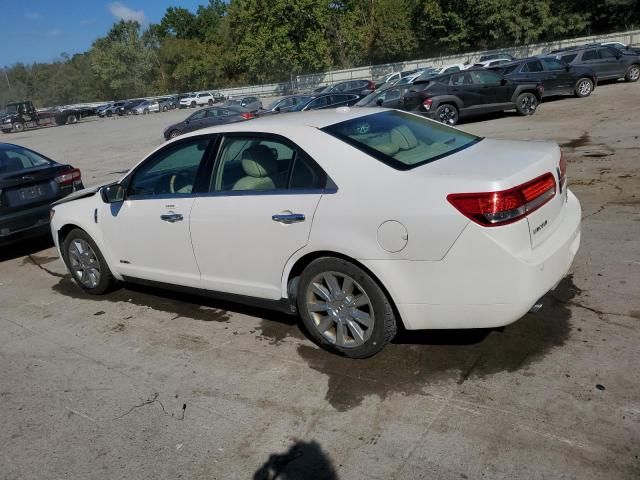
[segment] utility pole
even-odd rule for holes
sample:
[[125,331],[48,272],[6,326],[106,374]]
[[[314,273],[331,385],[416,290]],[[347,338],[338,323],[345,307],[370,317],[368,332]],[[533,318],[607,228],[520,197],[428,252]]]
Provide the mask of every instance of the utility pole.
[[8,88],[11,89],[11,86],[8,75],[5,68],[4,70],[3,68],[3,72],[5,76],[5,78],[7,82]]

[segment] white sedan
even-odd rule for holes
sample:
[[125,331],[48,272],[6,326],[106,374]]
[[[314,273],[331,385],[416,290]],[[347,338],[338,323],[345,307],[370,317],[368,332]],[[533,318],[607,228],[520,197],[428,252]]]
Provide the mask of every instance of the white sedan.
[[118,281],[144,282],[266,305],[299,314],[307,330],[320,345],[349,357],[360,358],[375,354],[393,338],[400,324],[409,330],[490,327],[504,326],[519,319],[565,276],[579,246],[581,209],[577,198],[567,189],[566,166],[557,143],[548,142],[520,142],[481,138],[405,112],[381,109],[341,109],[273,116],[201,130],[161,145],[117,183],[72,195],[52,208],[52,233],[61,256],[78,285],[88,293],[103,294]]

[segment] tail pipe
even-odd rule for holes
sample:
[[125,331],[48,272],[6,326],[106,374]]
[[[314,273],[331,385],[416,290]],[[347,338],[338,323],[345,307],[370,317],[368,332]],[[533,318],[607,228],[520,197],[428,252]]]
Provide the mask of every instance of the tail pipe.
[[539,300],[535,302],[533,306],[530,308],[529,313],[536,313],[541,310],[543,306],[543,303],[540,298]]

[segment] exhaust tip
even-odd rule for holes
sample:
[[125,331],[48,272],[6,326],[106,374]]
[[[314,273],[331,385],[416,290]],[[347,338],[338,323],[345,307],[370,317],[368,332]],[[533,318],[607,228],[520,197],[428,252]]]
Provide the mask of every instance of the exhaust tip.
[[543,305],[542,301],[540,300],[538,300],[531,308],[529,311],[529,313],[536,313],[542,309]]

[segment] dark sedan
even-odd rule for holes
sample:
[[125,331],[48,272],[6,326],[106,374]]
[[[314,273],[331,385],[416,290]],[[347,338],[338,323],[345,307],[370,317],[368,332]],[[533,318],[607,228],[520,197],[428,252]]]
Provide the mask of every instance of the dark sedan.
[[266,107],[259,109],[256,113],[256,115],[261,116],[282,112],[288,112],[293,110],[299,103],[308,101],[312,96],[306,95],[289,95],[291,96],[286,96],[273,102]]
[[595,71],[589,67],[577,65],[569,65],[553,57],[533,57],[506,64],[501,65],[492,69],[501,72],[506,78],[519,82],[542,82],[544,89],[544,96],[569,95],[575,95],[579,97],[586,97],[590,95],[597,85],[597,76]]
[[36,152],[17,145],[0,143],[0,245],[9,244],[22,238],[49,234],[50,204],[75,191],[83,188],[80,170],[68,165],[60,164]]
[[196,111],[181,122],[171,125],[165,129],[164,136],[166,140],[173,138],[185,133],[208,127],[248,120],[255,116],[251,113],[230,108],[214,107],[210,107]]
[[136,99],[134,100],[129,100],[116,110],[116,113],[121,116],[124,115],[128,115],[133,113],[133,109],[138,106],[142,103],[146,101],[145,99]]
[[375,90],[376,86],[375,82],[371,80],[349,80],[351,81],[340,82],[329,86],[322,90],[322,93],[345,93],[343,94],[351,93],[361,95],[362,97]]
[[355,94],[340,94],[336,93],[326,94],[321,94],[309,96],[307,100],[300,103],[290,111],[303,111],[323,109],[340,107],[341,106],[350,106],[355,104],[362,98],[361,95]]

